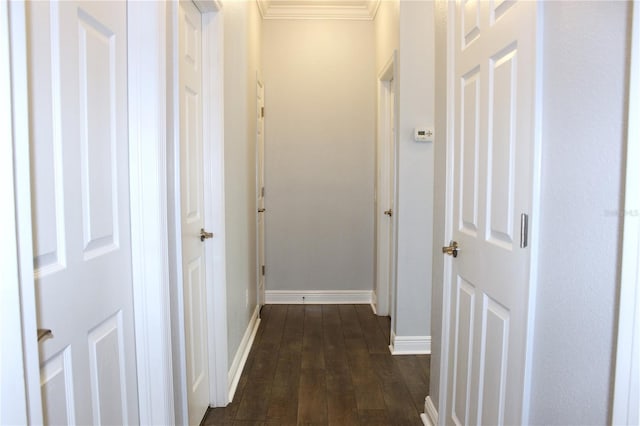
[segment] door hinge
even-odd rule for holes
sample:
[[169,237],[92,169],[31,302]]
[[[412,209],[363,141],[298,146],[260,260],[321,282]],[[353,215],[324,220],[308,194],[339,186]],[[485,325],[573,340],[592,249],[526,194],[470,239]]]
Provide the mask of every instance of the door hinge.
[[263,187],[265,186],[261,187],[261,197],[264,197],[265,195],[265,187]]
[[261,272],[262,276],[265,276],[265,269],[266,271],[265,265],[262,265],[261,268]]
[[524,213],[521,214],[520,239],[520,248],[526,248],[528,245],[528,215]]
[[265,114],[265,108],[263,105],[261,108],[261,118],[264,118]]

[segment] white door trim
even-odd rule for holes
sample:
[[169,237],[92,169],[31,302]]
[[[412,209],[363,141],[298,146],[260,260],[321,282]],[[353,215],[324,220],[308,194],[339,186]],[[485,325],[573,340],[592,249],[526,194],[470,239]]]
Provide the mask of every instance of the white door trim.
[[228,360],[226,276],[224,162],[224,91],[223,68],[224,63],[223,14],[222,4],[215,0],[195,2],[203,13],[203,69],[208,71],[203,73],[203,91],[205,95],[203,101],[204,130],[203,137],[205,162],[205,191],[209,190],[209,196],[205,198],[205,226],[215,234],[210,249],[206,255],[211,279],[207,278],[208,301],[210,394],[212,406],[220,407],[228,404],[228,385],[227,380]]
[[[454,139],[455,94],[454,85],[449,82],[454,78],[455,62],[455,37],[454,26],[449,23],[455,18],[455,2],[449,2],[447,10],[446,85],[446,158],[444,236],[443,246],[448,245],[453,236],[453,201]],[[447,407],[446,402],[448,391],[448,373],[450,338],[449,334],[451,313],[450,306],[451,297],[450,288],[447,284],[451,281],[451,256],[443,256],[443,263],[442,314],[441,325],[440,366],[438,411],[439,415],[438,420],[440,425],[444,425]]]
[[[204,227],[215,235],[205,250],[206,270],[209,358],[210,406],[226,406],[228,402],[227,372],[228,366],[226,292],[224,192],[224,133],[223,30],[223,13],[220,2],[213,0],[193,1],[202,14],[203,118],[203,149],[205,198],[204,203]],[[187,424],[187,407],[186,368],[182,294],[176,289],[181,288],[182,272],[180,209],[179,115],[178,78],[178,2],[170,2],[168,6],[170,27],[167,32],[170,57],[167,84],[167,91],[170,95],[168,119],[170,162],[169,166],[171,179],[169,191],[170,196],[169,207],[171,242],[172,311],[174,335],[173,349],[176,414],[176,421]]]
[[633,10],[629,94],[629,113],[627,143],[625,199],[623,217],[624,223],[620,288],[618,331],[616,354],[616,366],[611,424],[637,424],[640,420],[640,260],[640,187],[640,171],[637,166],[640,159],[640,124],[636,118],[640,112],[640,3],[636,0],[633,4]]
[[[395,257],[397,241],[392,241],[382,236],[388,229],[385,223],[386,219],[380,213],[382,209],[388,209],[389,205],[383,205],[389,198],[389,189],[391,184],[395,179],[388,167],[389,161],[388,136],[394,127],[397,129],[397,90],[393,105],[389,105],[390,101],[390,86],[397,75],[397,54],[395,50],[392,55],[380,72],[377,81],[378,90],[377,95],[377,166],[375,214],[376,226],[376,283],[375,294],[373,302],[376,314],[382,316],[391,315],[395,317],[393,310],[393,298],[391,294],[395,289],[389,268],[391,257]],[[394,119],[396,123],[391,123],[389,119],[389,108],[394,108]],[[397,219],[397,213],[390,218],[394,223]]]
[[36,304],[33,267],[31,215],[30,170],[26,33],[25,18],[25,6],[23,2],[3,2],[0,6],[1,33],[0,60],[0,119],[3,141],[0,145],[0,166],[2,177],[0,181],[0,193],[4,196],[5,207],[0,213],[0,230],[3,236],[0,240],[0,271],[4,281],[0,285],[0,308],[2,315],[0,326],[0,340],[2,344],[0,351],[0,369],[1,383],[10,383],[10,396],[2,395],[0,409],[0,424],[41,424],[43,420],[40,389],[40,375],[37,336]]
[[140,424],[170,424],[175,421],[174,412],[171,347],[171,325],[170,312],[167,223],[166,110],[166,49],[164,35],[166,31],[166,5],[160,2],[128,2],[128,7],[129,119],[131,224],[132,260],[138,391]]

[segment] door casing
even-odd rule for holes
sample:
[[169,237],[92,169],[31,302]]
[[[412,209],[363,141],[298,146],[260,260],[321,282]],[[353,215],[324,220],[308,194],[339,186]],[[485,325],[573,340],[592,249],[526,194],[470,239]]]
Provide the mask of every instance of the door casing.
[[[378,77],[377,148],[377,165],[375,215],[376,251],[375,290],[374,307],[377,314],[382,316],[391,315],[392,321],[395,317],[395,271],[397,247],[397,212],[394,211],[391,218],[384,217],[382,212],[397,205],[396,175],[397,163],[397,137],[394,131],[397,127],[397,92],[391,87],[397,74],[397,51],[391,57],[381,71]],[[389,142],[393,134],[395,154],[390,158]],[[393,110],[393,123],[389,119],[389,115]],[[389,199],[393,199],[393,206],[388,205]],[[395,162],[394,167],[390,167],[391,160]],[[392,89],[396,95],[391,96]]]

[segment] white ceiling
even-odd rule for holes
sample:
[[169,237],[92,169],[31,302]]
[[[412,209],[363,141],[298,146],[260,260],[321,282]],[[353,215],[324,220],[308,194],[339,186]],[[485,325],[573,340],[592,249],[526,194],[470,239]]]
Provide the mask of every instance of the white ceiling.
[[370,20],[374,18],[381,0],[257,0],[260,11],[264,19],[337,19]]

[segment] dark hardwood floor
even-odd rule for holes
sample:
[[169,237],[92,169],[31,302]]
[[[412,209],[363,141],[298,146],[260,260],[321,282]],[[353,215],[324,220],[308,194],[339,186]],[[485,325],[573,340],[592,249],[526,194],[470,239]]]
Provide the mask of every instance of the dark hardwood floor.
[[224,408],[209,409],[202,422],[205,426],[226,425],[422,425],[420,418],[429,385],[429,355],[391,356],[388,348],[390,324],[390,318],[375,316],[369,305],[266,305],[262,312],[262,321],[240,380],[233,402]]

